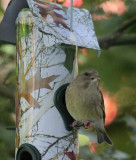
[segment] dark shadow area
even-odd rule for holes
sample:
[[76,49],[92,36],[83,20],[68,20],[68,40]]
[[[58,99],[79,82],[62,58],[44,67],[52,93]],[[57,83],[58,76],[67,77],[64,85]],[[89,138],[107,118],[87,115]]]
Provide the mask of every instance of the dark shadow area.
[[26,143],[22,145],[21,145],[18,150],[17,154],[17,158],[15,159],[20,160],[41,160],[41,154],[40,153],[35,146],[34,146],[30,144]]
[[20,156],[20,160],[33,160],[32,157],[32,156],[29,152],[25,151],[23,152],[22,152]]
[[67,84],[65,84],[58,88],[54,95],[54,103],[56,107],[61,115],[64,122],[65,126],[68,131],[71,131],[73,129],[71,125],[72,124],[74,120],[73,118],[69,113],[66,107],[65,96],[66,89],[69,84],[68,82]]

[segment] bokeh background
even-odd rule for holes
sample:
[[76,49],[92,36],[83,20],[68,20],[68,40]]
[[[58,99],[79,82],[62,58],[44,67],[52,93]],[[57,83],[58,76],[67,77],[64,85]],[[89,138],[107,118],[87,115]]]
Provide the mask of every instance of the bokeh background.
[[[90,128],[90,130],[80,130],[79,135],[79,143],[80,147],[79,160],[136,160],[136,0],[90,0],[74,0],[74,7],[85,8],[89,10],[92,15],[97,36],[102,49],[100,58],[98,58],[95,51],[88,49],[79,49],[78,55],[79,71],[80,71],[86,68],[93,68],[97,70],[101,77],[101,82],[100,86],[104,96],[106,113],[106,124],[105,122],[106,129],[113,142],[113,147],[106,144],[98,145],[96,142],[96,135],[94,130]],[[0,160],[14,160],[15,138],[15,132],[13,131],[6,130],[6,127],[11,126],[15,126],[15,104],[16,64],[16,49],[14,45],[1,43],[0,41]],[[2,20],[6,7],[10,0],[0,0],[0,21]],[[56,2],[66,6],[70,6],[70,0],[56,0]]]

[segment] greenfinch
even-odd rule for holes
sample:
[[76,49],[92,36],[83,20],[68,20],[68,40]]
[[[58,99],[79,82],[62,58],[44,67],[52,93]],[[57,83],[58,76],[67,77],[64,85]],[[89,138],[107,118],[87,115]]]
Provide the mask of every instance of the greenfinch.
[[99,88],[99,84],[100,78],[98,74],[98,72],[93,69],[85,69],[87,70],[83,71],[80,73],[78,75],[72,83],[67,87],[66,92],[66,96],[65,94],[66,100],[66,105],[67,109],[70,114],[75,120],[72,125],[75,128],[79,126],[80,125],[86,127],[84,128],[88,128],[89,125],[91,125],[96,129],[98,142],[100,144],[104,142],[105,140],[108,144],[112,145],[112,142],[108,136],[106,132],[104,127],[105,119],[105,110],[103,97],[101,92]]

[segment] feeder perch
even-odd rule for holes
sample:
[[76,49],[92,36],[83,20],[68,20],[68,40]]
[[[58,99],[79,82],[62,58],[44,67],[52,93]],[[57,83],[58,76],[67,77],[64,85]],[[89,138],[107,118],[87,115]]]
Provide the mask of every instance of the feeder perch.
[[[16,160],[20,160],[24,159],[31,160],[60,160],[64,159],[67,160],[71,159],[76,160],[78,153],[78,144],[77,131],[72,130],[71,125],[74,120],[68,112],[66,108],[65,99],[65,92],[66,88],[73,80],[77,75],[78,71],[77,58],[77,51],[78,47],[91,48],[97,50],[99,53],[100,49],[95,34],[91,16],[86,9],[81,9],[73,8],[71,16],[71,8],[52,3],[36,0],[27,0],[28,7],[21,10],[16,21],[17,27],[16,37],[17,37],[16,43],[17,47],[17,81],[16,114]],[[71,18],[72,20],[72,26],[71,23]]]

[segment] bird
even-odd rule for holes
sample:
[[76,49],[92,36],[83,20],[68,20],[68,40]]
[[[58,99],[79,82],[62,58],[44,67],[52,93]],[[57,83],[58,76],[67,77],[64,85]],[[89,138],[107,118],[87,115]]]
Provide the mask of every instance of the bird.
[[104,101],[102,93],[99,88],[100,77],[97,71],[91,68],[87,69],[84,69],[86,70],[80,72],[74,80],[70,83],[66,89],[65,95],[66,107],[70,115],[73,117],[74,121],[72,124],[72,127],[76,129],[79,126],[84,126],[84,128],[88,128],[89,125],[93,126],[93,128],[95,128],[97,134],[97,138],[98,144],[100,144],[104,142],[106,142],[110,145],[112,145],[112,142],[106,132],[105,127],[104,129],[105,119],[105,112]]

